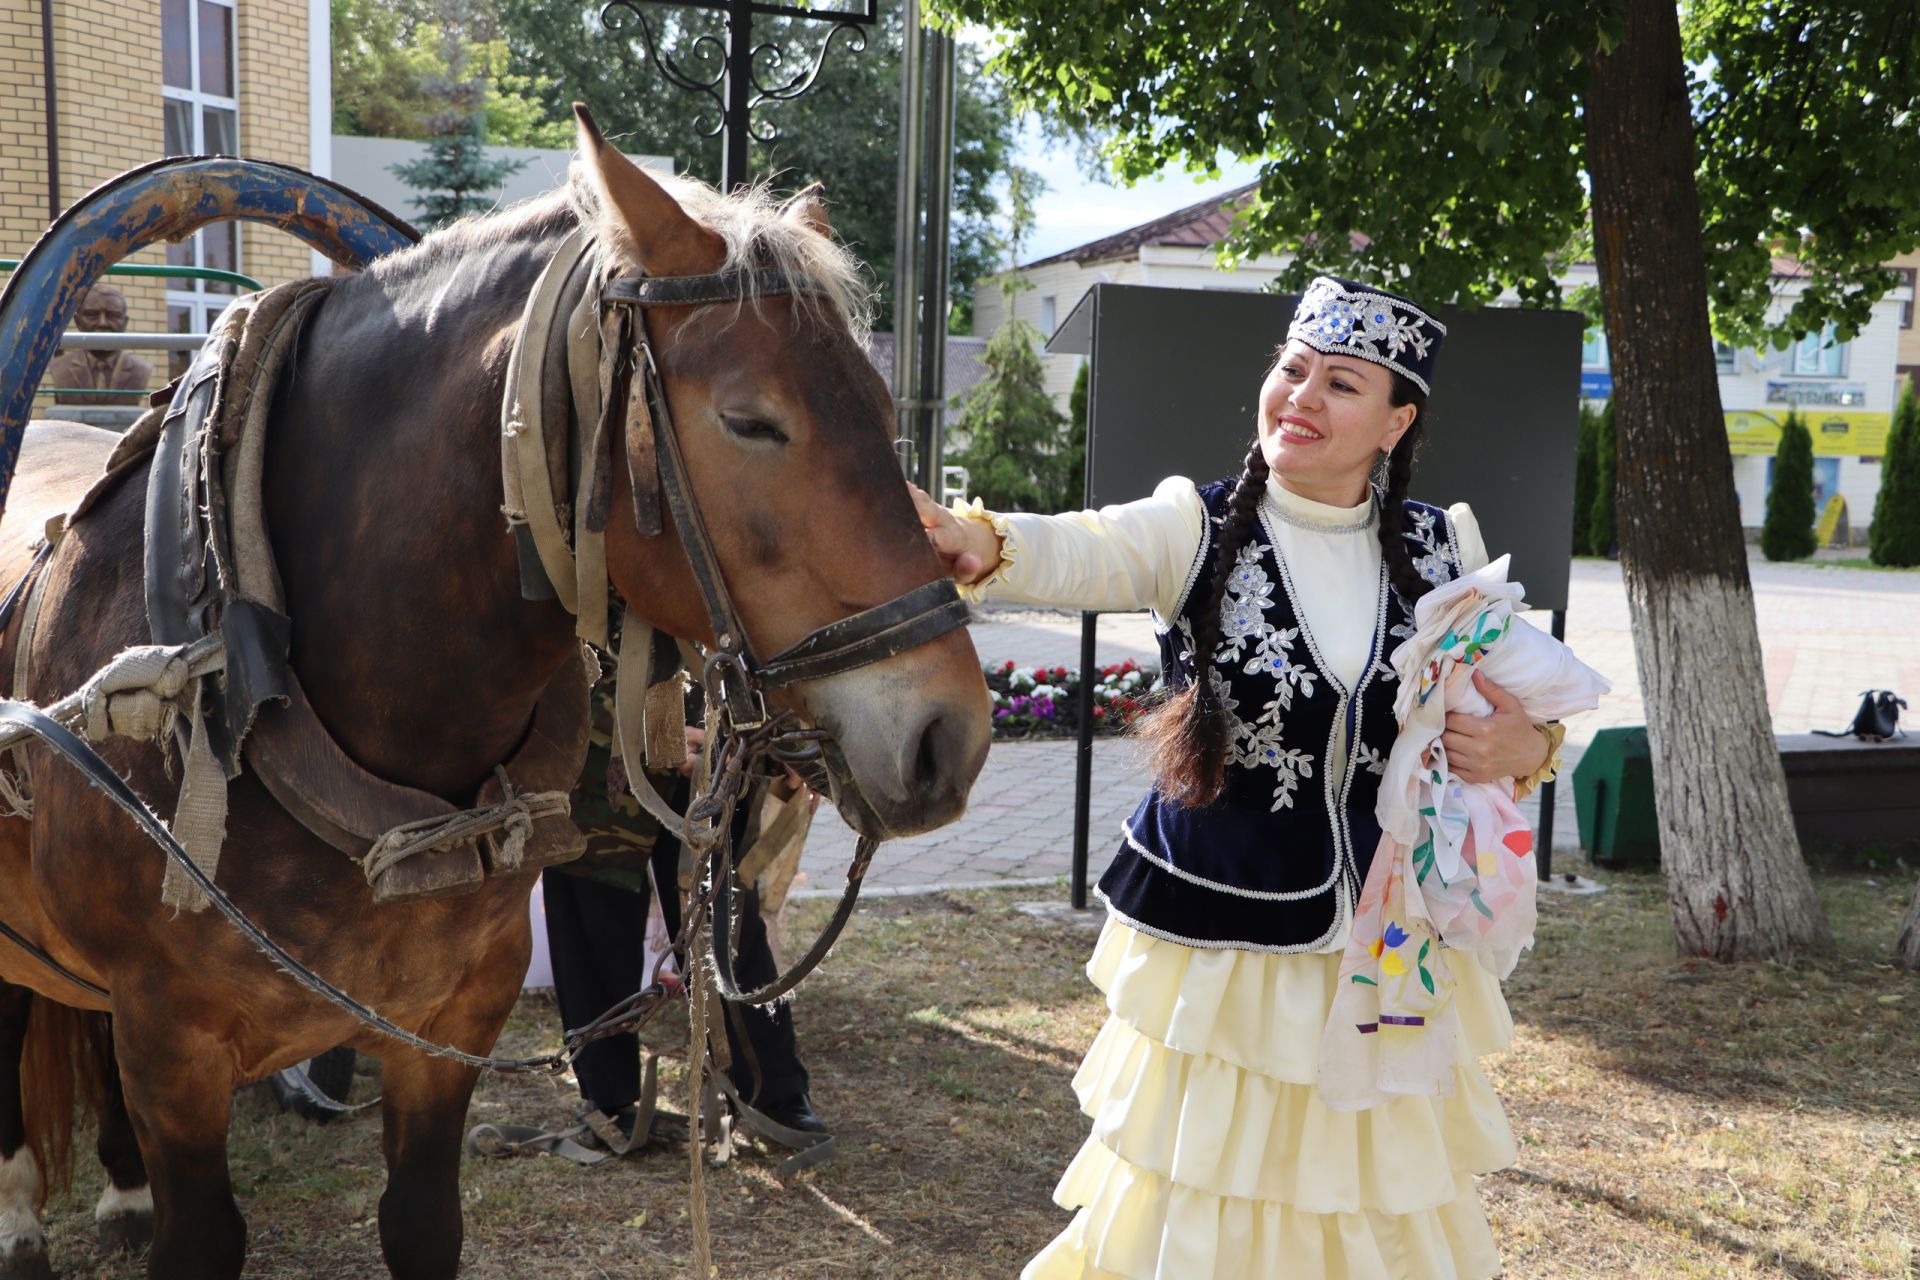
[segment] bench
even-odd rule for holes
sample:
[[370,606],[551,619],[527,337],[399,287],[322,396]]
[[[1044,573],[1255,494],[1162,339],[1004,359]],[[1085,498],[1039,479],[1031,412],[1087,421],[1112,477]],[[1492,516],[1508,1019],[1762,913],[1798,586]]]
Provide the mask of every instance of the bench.
[[1809,734],[1777,735],[1794,821],[1803,848],[1809,851],[1876,847],[1888,851],[1920,848],[1920,735],[1879,743]]

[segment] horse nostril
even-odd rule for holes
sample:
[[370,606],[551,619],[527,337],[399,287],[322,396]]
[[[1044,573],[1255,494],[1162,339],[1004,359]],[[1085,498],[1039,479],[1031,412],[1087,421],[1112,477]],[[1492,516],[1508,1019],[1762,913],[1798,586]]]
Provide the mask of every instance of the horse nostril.
[[910,778],[916,790],[922,793],[940,787],[943,781],[942,742],[946,717],[936,714],[925,726],[920,735]]

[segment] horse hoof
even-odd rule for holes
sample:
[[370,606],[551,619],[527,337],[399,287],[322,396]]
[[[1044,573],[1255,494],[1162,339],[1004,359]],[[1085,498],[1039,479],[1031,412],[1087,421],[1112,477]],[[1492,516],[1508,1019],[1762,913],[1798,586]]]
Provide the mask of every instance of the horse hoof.
[[36,1240],[0,1255],[0,1280],[54,1280],[54,1274],[44,1242]]
[[[154,1232],[154,1215],[150,1212],[131,1212],[112,1216],[99,1221],[97,1228],[97,1251],[102,1255],[139,1252],[150,1245]],[[4,1280],[4,1274],[0,1272],[0,1280]]]

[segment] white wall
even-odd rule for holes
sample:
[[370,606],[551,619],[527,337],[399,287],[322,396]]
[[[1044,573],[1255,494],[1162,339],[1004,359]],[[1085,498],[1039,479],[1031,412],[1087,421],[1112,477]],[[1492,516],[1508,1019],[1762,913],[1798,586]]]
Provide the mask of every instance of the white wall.
[[[424,156],[428,145],[425,141],[332,135],[332,178],[404,219],[415,220],[420,214],[413,202],[421,194],[392,172],[392,166],[410,163]],[[565,183],[573,152],[559,149],[487,146],[488,158],[526,160],[520,171],[507,178],[493,195],[497,205],[504,206],[545,193]],[[635,162],[655,171],[672,172],[671,157],[633,156]]]

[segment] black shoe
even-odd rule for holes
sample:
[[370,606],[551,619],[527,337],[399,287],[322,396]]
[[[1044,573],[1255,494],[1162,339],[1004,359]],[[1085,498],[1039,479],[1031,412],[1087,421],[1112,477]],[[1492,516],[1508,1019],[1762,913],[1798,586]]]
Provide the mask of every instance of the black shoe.
[[785,1127],[802,1133],[826,1135],[830,1132],[825,1122],[814,1112],[808,1094],[803,1093],[778,1105],[758,1109],[771,1120]]

